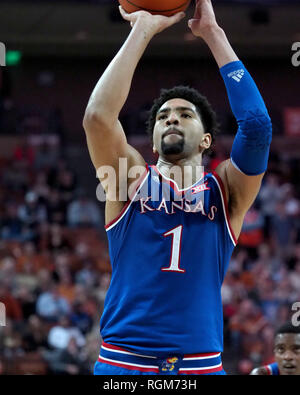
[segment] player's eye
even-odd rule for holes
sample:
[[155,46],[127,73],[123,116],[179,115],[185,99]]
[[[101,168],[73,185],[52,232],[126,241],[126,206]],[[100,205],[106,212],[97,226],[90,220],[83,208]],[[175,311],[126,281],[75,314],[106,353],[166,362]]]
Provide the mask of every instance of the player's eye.
[[166,119],[167,115],[165,114],[161,114],[163,115],[159,115],[157,119],[159,120]]
[[182,117],[187,118],[191,118],[191,115],[187,114],[188,113],[184,113],[180,115],[182,115]]

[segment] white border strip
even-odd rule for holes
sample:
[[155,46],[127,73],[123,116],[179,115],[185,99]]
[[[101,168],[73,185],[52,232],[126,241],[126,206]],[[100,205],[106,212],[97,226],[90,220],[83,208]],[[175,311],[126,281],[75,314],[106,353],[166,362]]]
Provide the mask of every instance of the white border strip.
[[128,211],[132,204],[134,202],[137,195],[145,182],[148,178],[150,173],[150,170],[148,170],[148,174],[146,175],[144,179],[139,186],[135,194],[128,205],[128,207],[126,209],[117,221],[112,223],[107,229],[106,227],[106,232],[107,232],[120,222],[121,220],[125,215]]
[[224,197],[222,191],[222,190],[217,179],[213,174],[212,176],[216,183],[218,187],[221,197],[223,209],[223,211],[225,219],[228,232],[232,242],[235,247],[236,245],[234,238],[230,229],[229,222],[228,224],[228,219],[226,214],[226,210],[224,201]]
[[206,367],[194,368],[180,368],[178,372],[183,371],[196,371],[207,370],[217,368],[222,366],[222,361],[220,364]]
[[102,356],[98,357],[102,359],[105,361],[110,362],[117,363],[125,365],[127,365],[135,367],[148,368],[152,368],[159,369],[159,367],[158,366],[148,365],[135,364],[127,362],[115,360],[109,359]]
[[196,357],[189,357],[183,358],[183,361],[190,360],[198,360],[209,359],[219,357],[221,353],[216,353],[218,354],[214,354],[210,356]]
[[[102,345],[101,348],[103,348],[105,350],[112,352],[124,354],[137,356],[140,357],[155,359],[157,359],[156,357],[152,356],[142,355],[130,352],[124,351],[113,349],[108,348]],[[99,357],[102,357],[100,354]]]

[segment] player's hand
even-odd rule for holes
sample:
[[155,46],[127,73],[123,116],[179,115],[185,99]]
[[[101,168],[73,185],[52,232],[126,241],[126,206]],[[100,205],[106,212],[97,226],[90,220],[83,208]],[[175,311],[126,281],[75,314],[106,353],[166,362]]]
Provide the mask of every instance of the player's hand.
[[211,0],[196,0],[195,12],[193,18],[188,21],[188,25],[194,35],[198,37],[203,37],[213,28],[218,26],[212,4]]
[[152,33],[156,34],[161,32],[167,28],[178,22],[185,17],[185,12],[180,12],[174,15],[169,17],[161,15],[152,15],[151,13],[142,10],[131,13],[127,13],[120,5],[119,8],[121,15],[125,20],[130,22],[131,28],[135,25],[137,21],[142,21],[144,27],[147,27],[147,29],[151,29]]

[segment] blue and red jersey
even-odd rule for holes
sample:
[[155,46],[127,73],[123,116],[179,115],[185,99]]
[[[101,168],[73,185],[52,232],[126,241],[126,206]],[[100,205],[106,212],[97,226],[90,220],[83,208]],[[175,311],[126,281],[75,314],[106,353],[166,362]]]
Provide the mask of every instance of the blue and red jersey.
[[202,178],[189,188],[180,191],[175,182],[160,173],[156,166],[148,166],[132,199],[128,201],[119,216],[106,226],[112,270],[111,283],[106,296],[103,314],[101,318],[101,334],[104,342],[136,353],[159,357],[169,353],[176,355],[223,351],[223,324],[221,288],[236,241],[230,226],[226,198],[222,182],[216,173],[204,174]]
[[264,366],[266,369],[268,373],[268,375],[280,375],[279,368],[278,369],[278,365],[275,361],[274,363],[266,365],[267,366]]

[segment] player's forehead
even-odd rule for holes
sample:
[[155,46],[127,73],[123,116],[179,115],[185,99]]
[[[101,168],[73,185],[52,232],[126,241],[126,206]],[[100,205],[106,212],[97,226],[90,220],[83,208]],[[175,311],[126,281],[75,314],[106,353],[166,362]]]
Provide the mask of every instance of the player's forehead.
[[275,338],[275,346],[282,345],[290,346],[295,345],[300,346],[300,334],[286,333],[284,334],[278,334]]
[[160,112],[164,112],[170,110],[178,109],[179,110],[190,110],[196,113],[197,113],[197,109],[195,105],[191,102],[187,100],[180,98],[174,98],[172,99],[171,99],[162,104],[163,105],[159,108],[158,113]]

